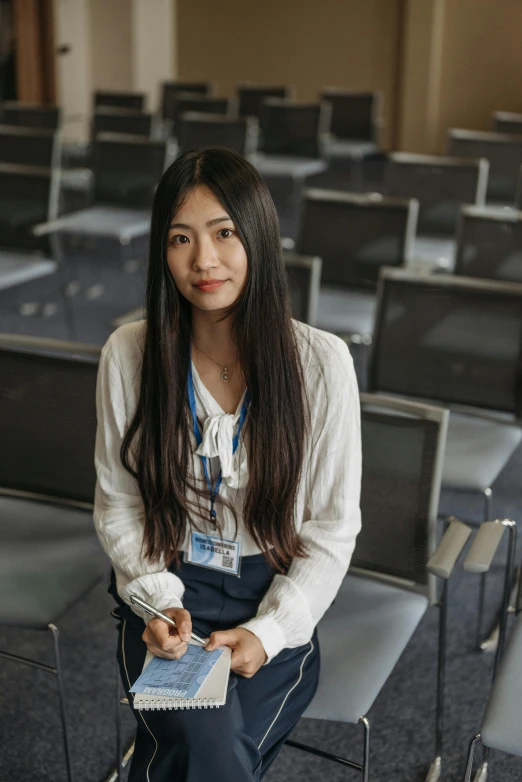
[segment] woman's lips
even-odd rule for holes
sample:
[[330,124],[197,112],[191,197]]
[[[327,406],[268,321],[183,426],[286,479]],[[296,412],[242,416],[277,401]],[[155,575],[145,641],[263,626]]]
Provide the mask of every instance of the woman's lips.
[[219,281],[211,281],[203,283],[195,284],[199,291],[206,292],[211,292],[216,290],[224,284],[225,280]]

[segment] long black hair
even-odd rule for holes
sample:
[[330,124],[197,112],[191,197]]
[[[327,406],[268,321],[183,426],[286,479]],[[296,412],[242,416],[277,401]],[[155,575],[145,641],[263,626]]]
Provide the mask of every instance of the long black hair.
[[[250,394],[250,404],[242,435],[247,451],[249,478],[242,514],[247,531],[275,569],[283,573],[294,557],[306,557],[306,550],[295,529],[295,503],[309,429],[309,413],[302,370],[291,313],[287,279],[282,257],[277,214],[267,187],[255,168],[238,154],[222,148],[210,148],[181,155],[164,174],[158,186],[153,205],[146,299],[146,324],[138,406],[121,446],[122,464],[137,480],[145,510],[144,553],[152,562],[178,563],[189,515],[208,520],[208,489],[205,482],[196,480],[192,469],[193,449],[187,393],[191,328],[191,305],[177,290],[167,263],[168,232],[173,217],[192,190],[198,186],[208,187],[230,215],[247,254],[248,270],[244,288],[227,313],[232,317],[232,332],[240,365]],[[192,490],[197,501],[187,499]],[[231,508],[237,524],[236,509]]]

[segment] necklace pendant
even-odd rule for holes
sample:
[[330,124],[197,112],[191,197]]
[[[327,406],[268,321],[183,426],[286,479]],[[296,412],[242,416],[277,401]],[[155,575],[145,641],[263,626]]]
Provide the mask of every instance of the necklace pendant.
[[229,382],[229,372],[227,367],[224,367],[224,370],[221,375],[221,378],[223,382]]

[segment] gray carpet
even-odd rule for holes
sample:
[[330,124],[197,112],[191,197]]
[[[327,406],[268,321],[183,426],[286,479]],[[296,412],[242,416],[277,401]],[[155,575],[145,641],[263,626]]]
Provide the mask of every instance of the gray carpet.
[[[66,691],[70,717],[76,782],[97,782],[105,779],[115,761],[114,705],[115,679],[115,620],[110,616],[111,602],[102,583],[74,611],[66,615],[60,623]],[[373,733],[371,750],[372,782],[421,782],[432,758],[433,740],[437,611],[432,608],[424,619],[370,712]],[[61,782],[66,779],[54,678],[44,673],[0,659],[0,780],[15,782]],[[472,650],[475,632],[478,578],[459,571],[451,587],[450,640],[447,680],[446,737],[444,781],[455,782],[462,779],[467,742],[479,727],[490,679],[492,659]],[[113,318],[141,302],[142,284],[140,273],[127,273],[107,256],[101,264],[95,254],[75,267],[73,276],[82,282],[81,291],[71,300],[77,337],[85,341],[102,343],[110,332]],[[334,782],[359,778],[357,773],[285,746],[267,776],[267,782],[290,782],[312,778]],[[295,731],[294,738],[360,760],[362,731],[357,727],[303,720]],[[61,337],[68,336],[61,308],[54,315],[26,317],[19,314],[11,296],[0,297],[0,326],[2,330]],[[522,466],[522,449],[517,452],[497,483],[494,506],[496,516],[520,519],[519,477]],[[44,634],[0,628],[0,648],[49,663],[53,662],[51,639]],[[480,519],[481,501],[468,495],[450,494],[443,496],[442,512]],[[490,779],[509,782],[522,779],[522,760],[494,754]],[[59,279],[48,279],[44,286],[31,283],[17,291],[17,301],[59,294]],[[500,599],[503,561],[499,554],[489,581],[488,611],[491,616]],[[87,292],[100,278],[105,286],[98,299],[89,299]],[[133,733],[132,715],[124,715],[127,741]]]

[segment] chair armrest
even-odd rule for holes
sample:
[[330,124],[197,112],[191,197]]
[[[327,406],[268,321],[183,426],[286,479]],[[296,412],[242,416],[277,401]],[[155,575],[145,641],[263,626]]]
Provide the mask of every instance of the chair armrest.
[[464,547],[471,533],[471,528],[465,524],[457,520],[453,520],[444,535],[436,549],[427,563],[427,570],[434,575],[443,578],[448,579],[452,572],[456,562]]
[[506,529],[506,527],[502,521],[490,521],[482,524],[479,529],[476,535],[472,545],[464,562],[464,570],[473,573],[484,573],[489,570],[491,563]]
[[43,223],[36,224],[32,228],[32,234],[37,237],[39,237],[53,233],[57,232],[61,228],[66,224],[66,221],[59,218],[58,219]]

